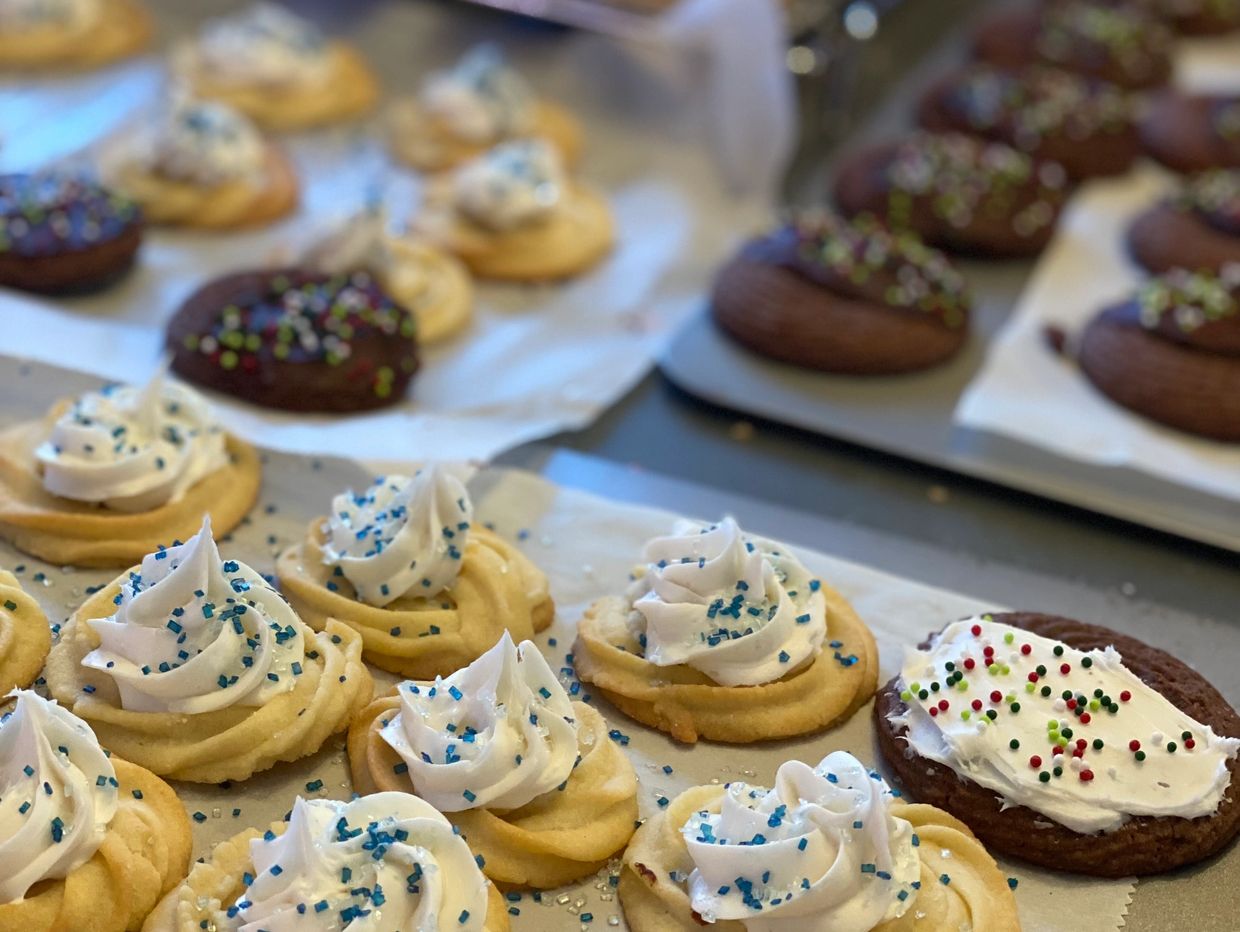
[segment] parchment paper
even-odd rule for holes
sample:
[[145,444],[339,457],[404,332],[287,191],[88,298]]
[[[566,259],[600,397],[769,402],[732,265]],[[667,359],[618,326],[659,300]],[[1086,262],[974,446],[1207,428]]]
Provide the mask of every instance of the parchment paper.
[[[462,5],[381,0],[365,5],[302,4],[298,7],[359,44],[384,79],[387,96],[414,90],[425,72],[444,66],[476,41],[495,37],[543,94],[566,102],[585,123],[587,147],[579,175],[608,193],[618,225],[618,248],[600,268],[560,287],[481,286],[478,290],[478,313],[473,329],[445,345],[427,348],[409,401],[379,414],[348,417],[292,417],[222,400],[234,429],[271,447],[301,452],[350,451],[364,459],[487,457],[535,437],[586,425],[647,372],[661,347],[690,308],[713,267],[769,209],[768,196],[730,194],[713,151],[712,106],[720,91],[705,75],[700,56],[686,53],[671,39],[638,45],[503,21]],[[264,231],[222,235],[150,230],[137,270],[102,295],[46,302],[0,290],[0,317],[7,325],[3,351],[113,378],[140,379],[156,366],[166,319],[193,288],[215,274],[288,258],[323,225],[360,206],[378,189],[397,220],[407,218],[417,205],[419,182],[414,174],[391,164],[371,123],[286,138],[303,178],[303,208],[293,217]],[[96,75],[0,82],[0,170],[23,170],[54,162],[89,166],[91,145],[156,98],[168,78],[158,57],[152,56]],[[166,39],[186,35],[197,20],[239,3],[211,2],[158,9]],[[741,145],[733,127],[730,149]]]

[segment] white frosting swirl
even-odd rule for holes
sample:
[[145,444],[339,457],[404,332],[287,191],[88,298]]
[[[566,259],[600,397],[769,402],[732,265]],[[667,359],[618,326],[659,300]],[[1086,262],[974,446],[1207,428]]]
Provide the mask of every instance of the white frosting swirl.
[[379,477],[362,493],[348,492],[335,497],[325,527],[328,539],[323,548],[323,560],[352,584],[360,601],[382,607],[405,595],[431,597],[451,587],[459,574],[473,514],[469,495],[460,480],[438,465],[420,470],[413,478],[397,475]]
[[255,570],[235,560],[221,560],[207,517],[200,532],[186,542],[145,556],[138,573],[131,573],[117,598],[115,615],[85,621],[100,638],[100,646],[83,657],[82,665],[103,672],[115,682],[125,711],[198,714],[238,706],[261,706],[273,697],[295,688],[295,679],[303,672],[305,627],[287,603]]
[[266,159],[266,145],[256,126],[241,113],[222,103],[210,101],[182,100],[172,104],[159,119],[135,140],[135,153],[141,161],[163,177],[204,186],[217,185],[234,179],[252,177],[261,173]]
[[706,529],[689,522],[678,522],[671,536],[650,540],[643,555],[648,567],[629,590],[634,609],[629,620],[645,650],[646,659],[657,666],[689,665],[724,686],[759,685],[777,680],[820,653],[827,634],[827,608],[819,583],[789,550],[776,542],[744,535],[733,518],[729,517]]
[[498,46],[489,43],[476,46],[466,53],[453,68],[430,76],[421,93],[422,104],[428,112],[445,122],[458,137],[476,143],[492,142],[528,130],[532,120],[534,99],[533,92],[522,76],[507,64]]
[[953,623],[934,638],[928,651],[910,650],[901,674],[901,689],[909,711],[892,720],[908,727],[907,742],[914,751],[997,793],[1008,805],[1024,805],[1079,833],[1114,830],[1135,815],[1193,818],[1214,814],[1231,780],[1226,764],[1240,751],[1240,739],[1222,737],[1178,709],[1126,668],[1114,647],[1086,652],[982,616]]
[[99,20],[102,10],[101,0],[0,0],[0,32],[20,32],[52,27],[71,32],[79,32],[88,29]]
[[578,761],[577,726],[569,698],[536,646],[527,640],[517,648],[506,630],[496,645],[465,668],[432,684],[406,682],[399,687],[400,711],[381,728],[381,737],[402,757],[417,794],[445,813],[478,808],[515,809],[565,785]]
[[118,805],[118,786],[114,769],[88,725],[68,711],[28,690],[14,690],[8,695],[16,698],[15,708],[0,719],[0,904],[22,900],[31,887],[43,880],[63,878],[90,859],[101,844]]
[[406,793],[382,792],[348,802],[296,798],[284,834],[269,833],[250,842],[255,877],[229,913],[237,918],[239,932],[293,932],[347,929],[362,932],[413,930],[423,932],[481,932],[487,915],[488,885],[464,839],[457,834],[446,818],[424,801]]
[[496,230],[508,230],[542,220],[554,212],[560,203],[566,183],[565,171],[559,154],[549,143],[540,139],[523,139],[500,144],[462,166],[454,176],[456,207],[472,220]]
[[310,85],[324,83],[331,75],[328,41],[316,25],[279,4],[261,2],[242,12],[207,22],[199,36],[197,50],[203,65],[211,70],[214,80],[235,84]]
[[913,903],[919,886],[920,864],[915,848],[918,843],[909,822],[888,813],[891,792],[877,773],[869,773],[851,754],[837,750],[813,768],[797,760],[780,765],[772,790],[734,782],[727,786],[719,811],[700,811],[689,819],[681,831],[695,868],[687,881],[693,909],[708,923],[738,919],[749,932],[866,932],[905,913]]
[[34,453],[41,466],[43,486],[49,493],[74,500],[101,503],[116,510],[145,511],[181,498],[194,484],[227,464],[226,437],[203,397],[183,385],[166,383],[160,372],[144,388],[111,386],[79,396],[55,422],[46,441]]
[[376,206],[358,212],[338,223],[309,245],[302,253],[301,263],[329,275],[346,275],[362,269],[383,276],[391,271],[392,259],[388,244],[387,219],[383,210]]

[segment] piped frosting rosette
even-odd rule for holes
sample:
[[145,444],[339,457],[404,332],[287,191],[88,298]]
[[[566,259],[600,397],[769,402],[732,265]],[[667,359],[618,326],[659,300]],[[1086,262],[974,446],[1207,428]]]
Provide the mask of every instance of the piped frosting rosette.
[[738,783],[694,787],[679,795],[638,829],[626,853],[618,892],[630,927],[647,932],[686,932],[706,926],[721,932],[894,932],[918,929],[982,929],[1006,932],[1019,929],[1014,896],[996,863],[964,825],[937,808],[902,803],[876,773],[868,772],[853,756],[837,750],[813,767],[796,760],[779,766],[773,789]]
[[136,0],[0,0],[0,66],[23,68],[62,66],[69,68],[85,68],[98,66],[136,53],[149,43],[152,31],[150,16]]
[[263,576],[239,561],[221,559],[207,521],[201,531],[185,543],[158,550],[94,595],[71,617],[49,658],[46,676],[54,696],[89,722],[109,748],[165,777],[209,783],[244,779],[258,771],[314,753],[330,735],[346,728],[351,716],[371,698],[373,680],[361,660],[361,639],[349,627],[330,621],[322,632],[312,632]]
[[18,579],[7,570],[0,570],[0,696],[16,687],[28,687],[40,673],[51,645],[51,633],[49,621],[38,603],[23,590]]
[[439,171],[459,164],[506,140],[534,137],[546,138],[569,164],[576,161],[582,148],[581,131],[577,121],[562,107],[538,98],[525,80],[507,61],[496,45],[483,44],[468,50],[453,67],[430,75],[419,93],[395,103],[389,115],[389,138],[396,156],[422,171]]
[[266,832],[249,829],[220,844],[159,905],[144,928],[150,932],[194,932],[205,927],[224,932],[305,932],[347,929],[365,932],[412,930],[419,932],[508,932],[507,906],[479,869],[472,852],[447,819],[425,801],[407,793],[382,792],[347,801],[296,799],[286,821],[273,824]]
[[706,739],[742,742],[788,737],[819,730],[847,717],[869,699],[876,687],[877,653],[873,637],[844,598],[812,575],[788,548],[773,541],[745,535],[732,518],[711,526],[679,521],[670,536],[651,540],[626,595],[598,600],[581,621],[573,658],[580,678],[593,684],[623,712],[686,743]]
[[222,534],[232,529],[251,507],[258,493],[262,469],[255,449],[224,431],[200,394],[157,373],[145,386],[108,385],[55,405],[44,419],[15,425],[0,433],[0,533],[20,549],[55,564],[114,566],[134,562],[167,540],[194,533],[207,513]]
[[183,875],[191,854],[190,822],[172,789],[148,771],[105,753],[88,725],[65,709],[31,692],[14,690],[7,698],[12,702],[0,717],[0,928],[36,932],[77,929],[116,932],[137,927],[163,893]]
[[636,778],[632,765],[608,735],[608,725],[592,707],[571,700],[534,644],[528,641],[517,646],[506,632],[494,647],[463,670],[432,682],[406,682],[365,709],[350,728],[348,747],[354,785],[359,791],[398,790],[415,793],[445,812],[476,852],[485,873],[496,882],[511,886],[556,887],[596,872],[630,839],[637,815]]
[[239,111],[219,101],[179,98],[138,124],[117,134],[103,145],[100,157],[100,172],[107,183],[141,205],[145,218],[153,222],[208,228],[233,228],[267,223],[291,211],[297,204],[298,186],[295,168],[281,149],[265,139],[251,120]]
[[881,748],[899,777],[918,798],[944,806],[965,821],[992,849],[1054,868],[1108,877],[1164,871],[1208,856],[1240,832],[1234,785],[1240,749],[1240,716],[1195,672],[1162,652],[1106,629],[1051,616],[1018,613],[980,616],[951,623],[907,656],[900,675],[885,688],[874,708]]
[[207,22],[196,38],[175,48],[173,58],[174,69],[197,95],[226,102],[268,128],[285,130],[307,128],[359,116],[373,106],[378,96],[378,82],[357,51],[343,43],[331,41],[315,24],[279,4],[262,2],[240,12]]
[[282,553],[276,566],[284,591],[305,622],[318,630],[334,618],[359,632],[369,661],[386,670],[411,677],[428,678],[458,670],[491,648],[505,631],[524,641],[548,626],[555,615],[546,577],[521,552],[491,531],[474,523],[472,503],[462,481],[446,468],[431,465],[411,477],[396,475],[379,477],[361,492],[350,491],[334,497],[329,516],[311,521],[305,540]]

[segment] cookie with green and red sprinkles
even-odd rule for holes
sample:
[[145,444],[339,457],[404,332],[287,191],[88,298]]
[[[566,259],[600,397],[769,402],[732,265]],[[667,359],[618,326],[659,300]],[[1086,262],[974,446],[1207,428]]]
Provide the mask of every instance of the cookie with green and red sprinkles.
[[1168,83],[1172,74],[1173,33],[1161,19],[1131,5],[1110,7],[1090,0],[1057,0],[1042,7],[1006,7],[983,21],[973,35],[973,53],[976,58],[1010,70],[1039,62],[1134,90],[1159,87]]
[[1086,325],[1075,352],[1082,372],[1098,390],[1120,405],[1161,424],[1218,441],[1240,443],[1240,263],[1230,263],[1216,271],[1191,272],[1178,268],[1146,281],[1132,298],[1103,310]]
[[915,800],[943,808],[965,822],[991,851],[1067,872],[1113,877],[1162,873],[1205,859],[1226,847],[1240,831],[1236,778],[1240,771],[1240,715],[1199,673],[1163,651],[1103,627],[1035,612],[981,615],[950,624],[907,655],[901,672],[877,695],[874,716],[880,751],[902,786]]
[[107,286],[131,267],[141,242],[143,226],[141,212],[133,202],[81,176],[50,172],[0,174],[0,285],[38,293],[86,292]]
[[1127,235],[1127,244],[1134,259],[1150,272],[1160,274],[1176,268],[1219,272],[1229,264],[1240,264],[1240,168],[1204,172],[1189,179],[1178,194],[1139,215],[1130,226]]
[[1142,143],[1147,154],[1172,170],[1185,174],[1192,174],[1218,168],[1240,168],[1240,95],[1189,94],[1172,89],[1157,95],[1149,102],[1141,122]]
[[184,379],[261,406],[297,411],[344,413],[375,409],[402,402],[419,363],[414,316],[393,301],[367,273],[329,275],[296,268],[235,272],[208,282],[188,297],[167,325],[167,345],[172,354],[171,368]]
[[868,215],[850,221],[828,211],[801,211],[770,232],[751,240],[719,271],[712,290],[711,307],[715,322],[734,339],[761,355],[822,371],[869,375],[908,372],[940,364],[955,355],[967,340],[970,298],[962,277],[945,255],[925,245],[913,232],[892,233]]
[[833,190],[836,203],[844,215],[873,214],[894,230],[915,232],[930,245],[952,253],[987,258],[1014,258],[1039,254],[1051,237],[1070,188],[1068,174],[1059,162],[1038,160],[1002,142],[988,141],[964,134],[918,132],[898,140],[871,145],[847,156],[837,168]]

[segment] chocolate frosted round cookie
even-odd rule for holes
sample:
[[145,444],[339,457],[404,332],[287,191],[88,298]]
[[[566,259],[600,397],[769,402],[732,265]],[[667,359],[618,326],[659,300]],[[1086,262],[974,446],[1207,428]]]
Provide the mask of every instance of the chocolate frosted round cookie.
[[367,274],[330,275],[292,268],[234,273],[208,282],[188,297],[167,326],[167,346],[173,354],[172,369],[187,380],[263,406],[309,412],[353,412],[383,407],[403,400],[408,384],[419,365],[413,315],[393,302]]
[[103,287],[129,269],[142,239],[142,217],[135,203],[81,177],[49,173],[0,175],[0,285],[41,293],[88,291]]
[[1175,171],[1190,174],[1217,168],[1240,168],[1240,96],[1190,95],[1171,90],[1157,94],[1150,103],[1140,127],[1142,142],[1147,154]]
[[1091,2],[1053,2],[1041,8],[1007,8],[983,21],[974,35],[973,50],[977,58],[1003,68],[1016,69],[1040,62],[1130,89],[1146,89],[1167,84],[1172,74],[1171,53],[1174,35],[1163,21],[1131,5],[1111,7]]
[[711,309],[717,324],[734,339],[764,356],[819,370],[860,375],[892,374],[922,369],[941,363],[956,353],[967,339],[969,300],[962,278],[944,255],[927,247],[912,233],[892,234],[870,217],[850,222],[827,212],[805,213],[771,233],[751,241],[719,271],[712,290]]
[[1190,179],[1179,196],[1158,205],[1138,216],[1128,230],[1128,246],[1134,258],[1148,270],[1157,274],[1178,268],[1196,271],[1220,271],[1229,264],[1240,266],[1240,169],[1205,172]]
[[1167,653],[1109,629],[1060,617],[1033,613],[982,615],[950,624],[907,655],[902,672],[877,694],[874,716],[880,752],[914,800],[942,808],[963,821],[990,850],[1056,870],[1107,877],[1162,873],[1205,859],[1227,846],[1240,830],[1236,782],[1239,772],[1240,716],[1201,675]]
[[1007,71],[981,63],[951,73],[932,85],[919,104],[916,117],[923,128],[937,132],[955,131],[1003,142],[1038,159],[1058,161],[1074,179],[1122,173],[1130,167],[1141,149],[1133,118],[1133,108],[1129,95],[1113,85],[1091,81],[1060,69],[1035,66],[1018,71]]
[[1059,163],[1037,160],[1000,142],[988,142],[959,133],[917,133],[903,140],[869,147],[845,159],[836,174],[834,197],[844,215],[873,214],[893,229],[916,232],[930,245],[955,253],[996,258],[1033,256],[1042,250],[1050,238],[1069,189],[1067,174]]
[[1080,339],[1077,354],[1082,371],[1098,389],[1116,402],[1152,420],[1191,433],[1221,441],[1240,442],[1240,264],[1227,265],[1217,274],[1174,270],[1143,285],[1135,297],[1101,312],[1087,325]]

